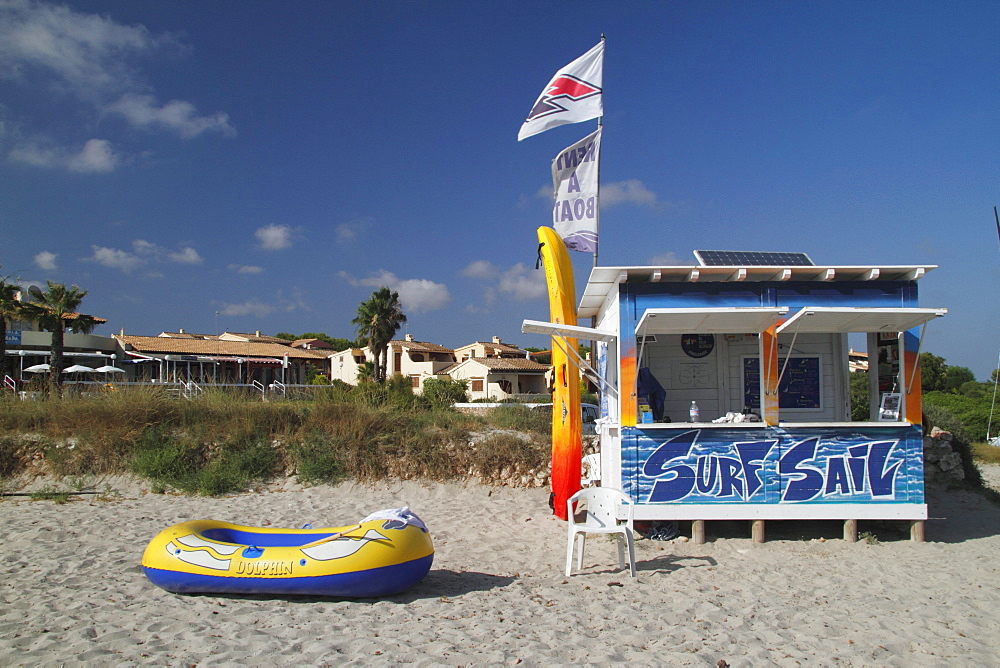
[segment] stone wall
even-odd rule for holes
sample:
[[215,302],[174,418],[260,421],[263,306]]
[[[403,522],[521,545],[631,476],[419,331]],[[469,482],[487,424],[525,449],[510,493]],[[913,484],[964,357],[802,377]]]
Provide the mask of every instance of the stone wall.
[[948,484],[961,482],[965,480],[965,475],[960,454],[952,448],[952,433],[933,427],[928,435],[923,436],[924,473],[925,481]]

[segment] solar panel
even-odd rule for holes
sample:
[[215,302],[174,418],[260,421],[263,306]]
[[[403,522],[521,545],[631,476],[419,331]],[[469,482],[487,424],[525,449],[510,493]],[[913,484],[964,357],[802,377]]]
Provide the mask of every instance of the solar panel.
[[779,252],[696,250],[694,253],[701,266],[815,266],[807,254],[796,252]]

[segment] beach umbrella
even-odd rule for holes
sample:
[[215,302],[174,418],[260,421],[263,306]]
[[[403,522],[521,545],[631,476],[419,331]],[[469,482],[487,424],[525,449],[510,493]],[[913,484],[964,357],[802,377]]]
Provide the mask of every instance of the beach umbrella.
[[50,372],[50,365],[46,363],[44,364],[37,364],[23,369],[24,372],[35,373]]
[[125,373],[127,372],[123,369],[109,365],[105,365],[94,369],[95,372],[104,373]]
[[90,373],[95,372],[93,368],[82,365],[73,365],[66,368],[61,373]]

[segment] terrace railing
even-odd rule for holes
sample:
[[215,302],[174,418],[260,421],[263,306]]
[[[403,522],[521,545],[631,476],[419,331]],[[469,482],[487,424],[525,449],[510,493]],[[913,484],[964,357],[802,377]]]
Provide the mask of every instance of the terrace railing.
[[203,392],[203,390],[198,384],[193,381],[189,382],[181,382],[182,389],[181,393],[183,397],[190,400],[195,398]]

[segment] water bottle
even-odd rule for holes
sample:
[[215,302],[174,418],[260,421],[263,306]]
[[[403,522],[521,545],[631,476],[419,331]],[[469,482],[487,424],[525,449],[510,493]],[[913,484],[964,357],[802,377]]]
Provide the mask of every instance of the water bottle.
[[692,401],[689,411],[689,421],[694,423],[699,421],[699,410],[697,405],[695,401]]

